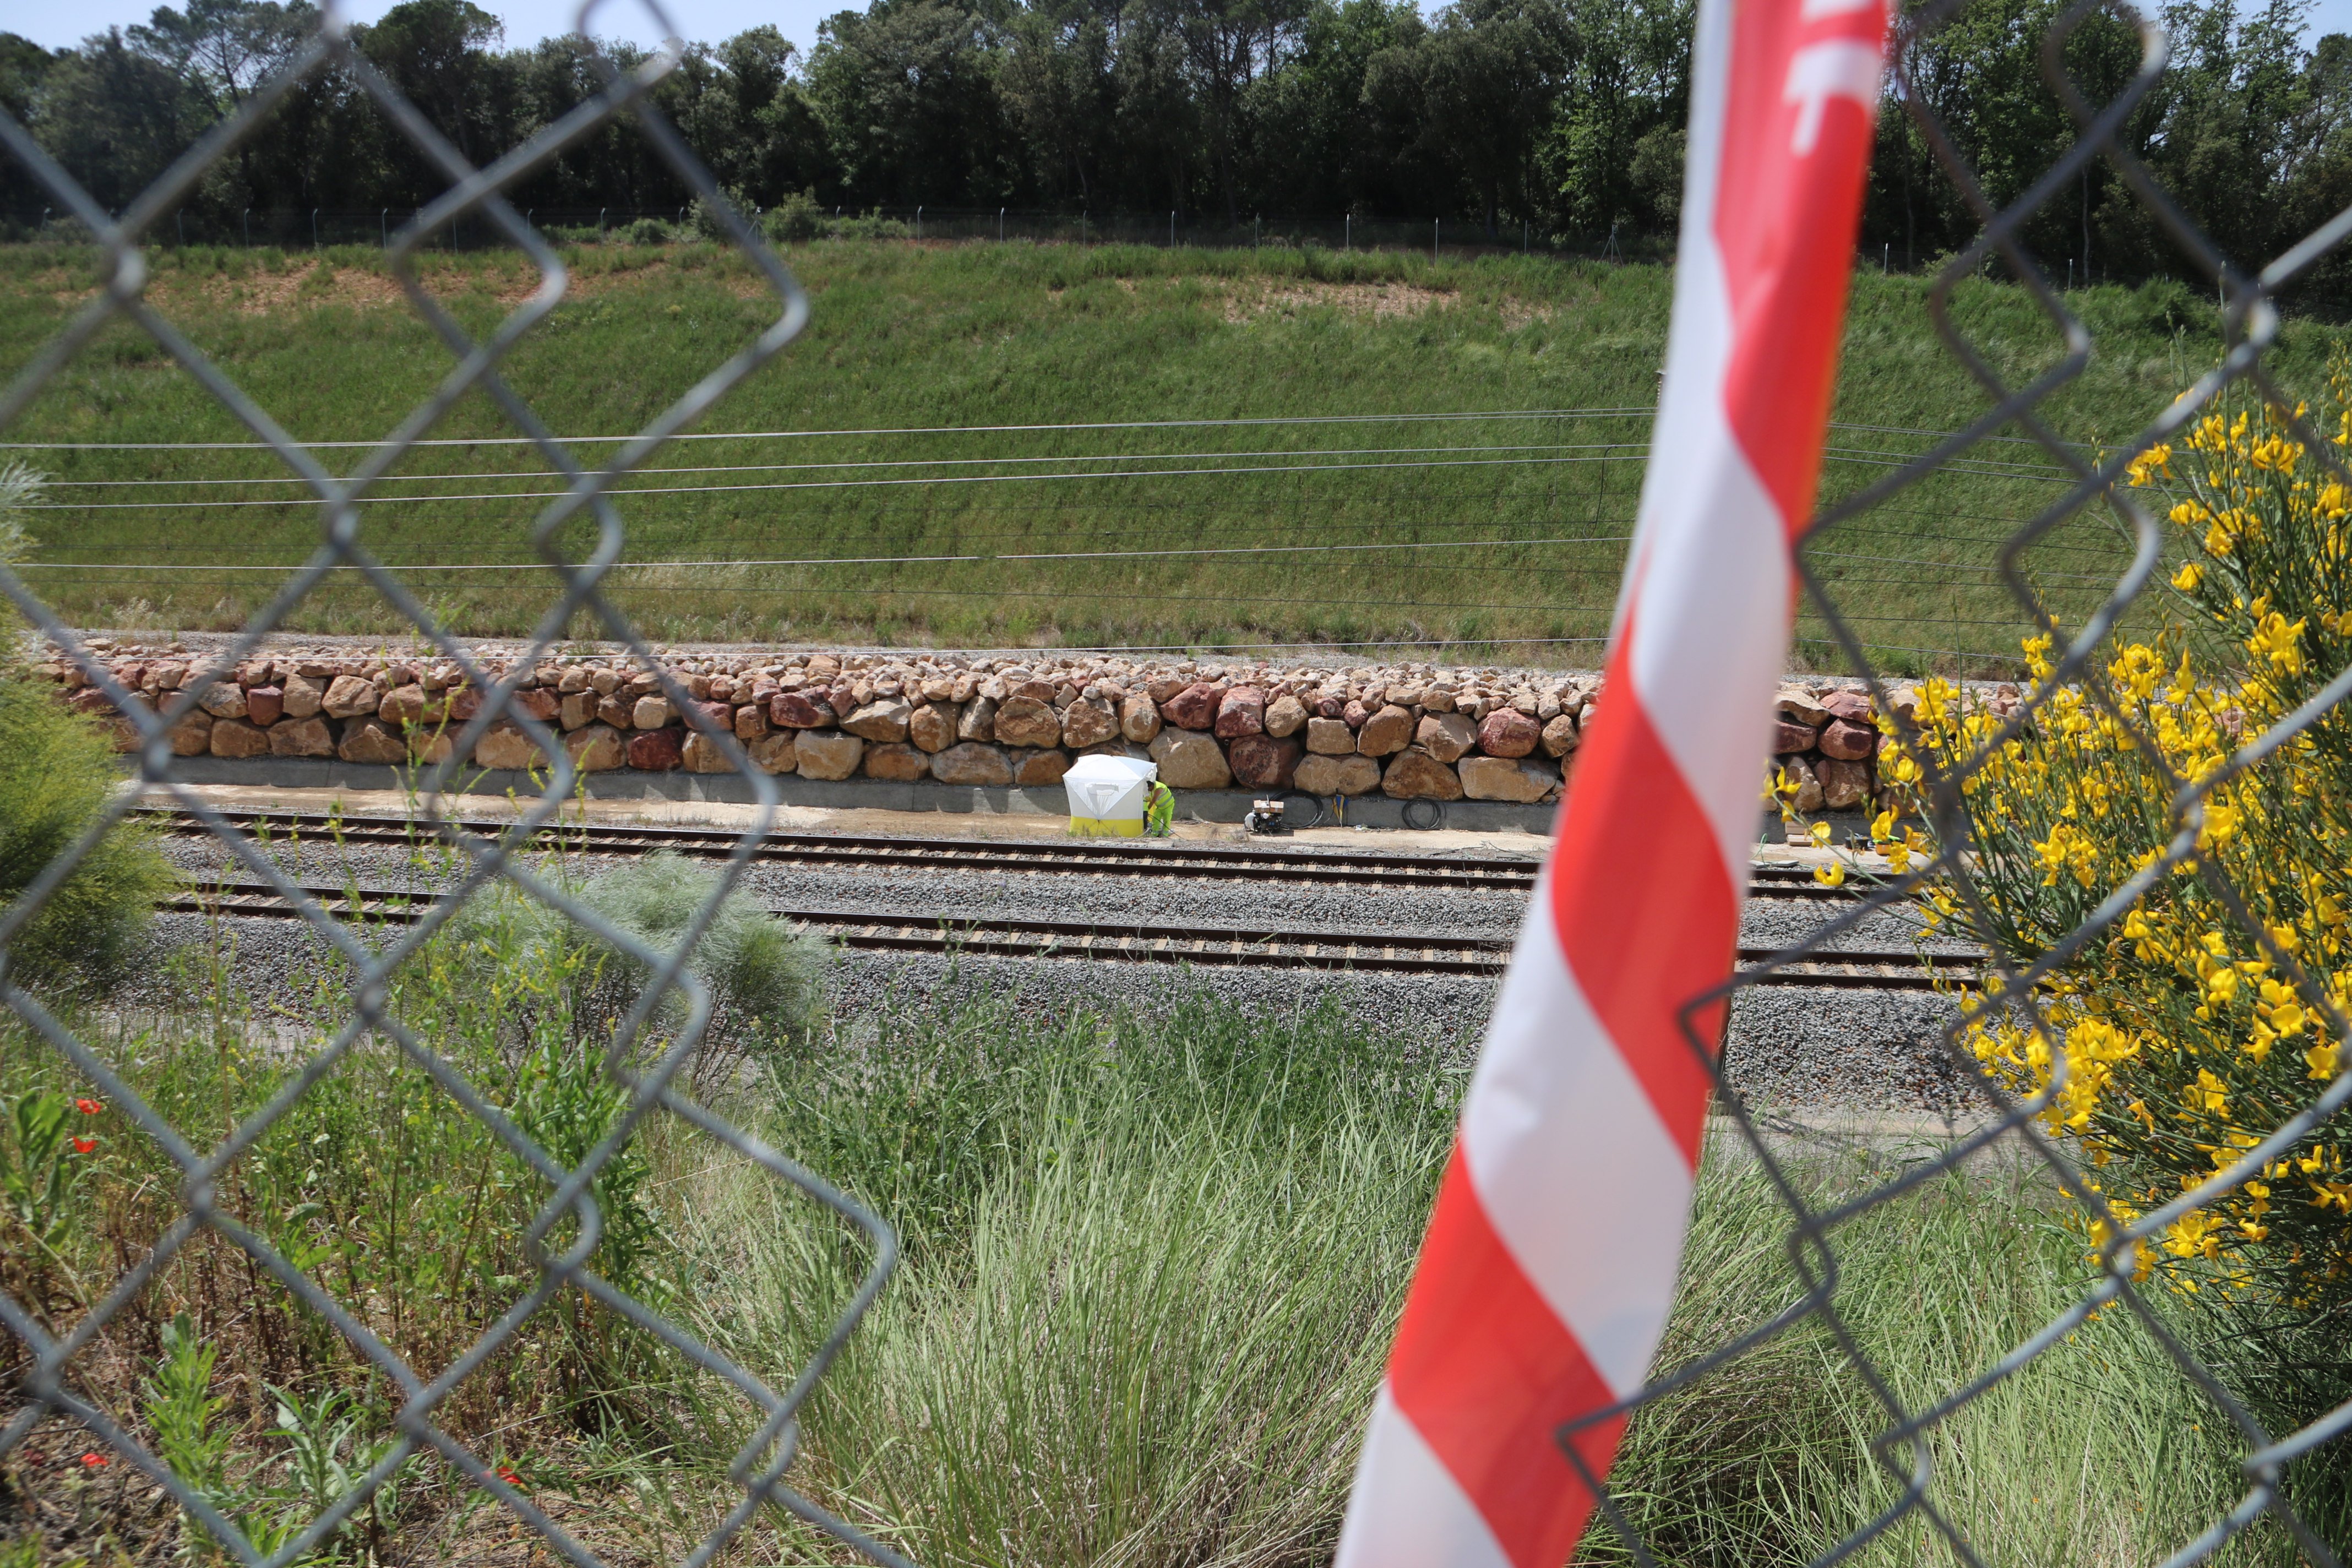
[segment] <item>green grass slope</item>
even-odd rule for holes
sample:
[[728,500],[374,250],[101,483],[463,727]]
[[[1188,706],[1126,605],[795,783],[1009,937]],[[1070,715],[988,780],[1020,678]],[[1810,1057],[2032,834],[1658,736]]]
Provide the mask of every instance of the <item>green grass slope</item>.
[[[1574,666],[1595,659],[1636,505],[1672,289],[1664,268],[1517,258],[835,241],[793,248],[789,258],[815,298],[808,332],[705,417],[698,431],[751,433],[668,447],[626,483],[627,567],[612,578],[614,599],[661,637],[872,639],[940,646],[1402,643]],[[35,448],[19,454],[55,478],[36,581],[75,618],[116,626],[226,626],[268,600],[288,566],[318,546],[322,515],[266,451]],[[159,252],[150,300],[298,439],[363,443],[390,430],[447,375],[453,356],[364,250],[306,254]],[[561,437],[634,432],[772,321],[776,307],[740,258],[707,247],[575,249],[572,295],[512,351],[507,381]],[[1816,563],[1874,648],[1901,667],[1981,665],[2011,650],[2023,619],[1990,570],[1999,540],[2066,493],[2056,471],[2028,445],[1998,443],[1845,523],[1817,543]],[[553,594],[539,573],[446,570],[536,562],[530,527],[557,483],[529,447],[453,444],[404,458],[363,509],[362,539],[461,632],[524,631]],[[1933,327],[1921,279],[1858,275],[1823,490],[1837,497],[1882,480],[1991,403]],[[2166,284],[2074,295],[2097,342],[2089,365],[2042,405],[2051,428],[2073,441],[2116,441],[2142,425],[2219,352],[2211,308]],[[53,378],[8,435],[20,442],[240,442],[251,435],[142,332],[112,325]],[[47,247],[0,250],[0,366],[20,371],[90,295],[87,258]],[[1994,374],[2022,384],[2060,363],[2062,339],[2018,289],[1971,282],[1954,299],[1950,322]],[[2113,521],[2091,516],[2054,531],[2032,557],[2053,603],[2079,614],[2127,559]],[[426,282],[468,333],[488,334],[535,281],[516,255],[427,258]],[[314,593],[293,622],[315,630],[397,633],[403,623],[367,584],[346,575]],[[2288,384],[2315,383],[2342,331],[2291,321],[2275,357]],[[434,437],[513,437],[513,424],[478,391],[446,413]],[[347,472],[365,453],[339,447],[320,459]]]

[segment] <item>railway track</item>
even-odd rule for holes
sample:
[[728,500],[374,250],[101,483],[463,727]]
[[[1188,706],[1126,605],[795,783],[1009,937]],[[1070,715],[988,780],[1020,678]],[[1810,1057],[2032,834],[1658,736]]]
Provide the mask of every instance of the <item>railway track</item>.
[[[1537,863],[1519,858],[1417,856],[1371,852],[1246,848],[1175,841],[1100,840],[1029,840],[1009,843],[957,838],[774,832],[758,842],[752,855],[759,862],[888,869],[941,869],[1315,883],[1324,885],[1527,891],[1535,884]],[[730,829],[604,824],[568,824],[541,830],[539,845],[583,854],[625,856],[663,849],[704,858],[734,854],[743,835]],[[432,826],[408,819],[225,809],[220,816],[249,835],[402,847],[436,840]],[[1850,898],[1853,890],[1822,888],[1804,867],[1760,866],[1754,868],[1753,894],[1779,898]],[[202,825],[187,814],[159,810],[145,814],[175,837],[209,837]],[[511,825],[492,819],[457,819],[455,826],[486,837],[498,836]]]
[[[1465,937],[1380,931],[1339,931],[1167,926],[1125,921],[996,917],[960,921],[858,910],[770,907],[772,914],[795,921],[840,947],[863,951],[1192,964],[1197,966],[1306,969],[1432,975],[1491,976],[1505,967],[1513,943],[1507,936]],[[1978,970],[1974,955],[1956,954],[1926,961],[1913,952],[1844,951],[1821,953],[1764,977],[1762,984],[1852,989],[1932,990],[1938,982],[1970,982]],[[429,890],[304,885],[301,890],[334,917],[385,924],[413,924],[436,896]],[[263,919],[301,919],[299,908],[264,881],[222,881],[184,888],[169,906],[183,912]],[[1741,963],[1769,958],[1771,948],[1741,948]]]

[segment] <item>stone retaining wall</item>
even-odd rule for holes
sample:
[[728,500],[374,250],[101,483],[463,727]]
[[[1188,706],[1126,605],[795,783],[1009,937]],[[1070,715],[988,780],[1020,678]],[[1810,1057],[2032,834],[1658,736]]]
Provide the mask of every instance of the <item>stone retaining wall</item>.
[[[731,731],[759,768],[818,780],[875,779],[996,786],[1055,784],[1075,756],[1104,752],[1150,756],[1171,787],[1538,804],[1557,799],[1601,693],[1596,676],[1416,665],[1316,668],[1056,656],[961,658],[742,651],[726,655],[662,654],[665,667],[709,725]],[[444,762],[482,700],[448,661],[335,649],[280,650],[226,668],[184,646],[95,642],[116,679],[158,707],[193,682],[204,694],[171,732],[175,753],[226,758],[331,758],[366,765]],[[552,658],[524,673],[514,704],[555,729],[581,770],[730,772],[717,742],[689,727],[652,673],[616,655]],[[1799,785],[1799,810],[1853,809],[1874,797],[1878,731],[1867,695],[1848,684],[1817,680],[1785,686],[1776,700],[1775,760]],[[487,770],[527,770],[546,761],[516,725],[502,720],[462,760]],[[40,666],[78,709],[111,713],[111,705],[72,662],[53,656]],[[511,672],[494,644],[473,652],[497,679]],[[2015,700],[2014,688],[1995,689],[1993,705]],[[119,720],[126,750],[136,731]]]

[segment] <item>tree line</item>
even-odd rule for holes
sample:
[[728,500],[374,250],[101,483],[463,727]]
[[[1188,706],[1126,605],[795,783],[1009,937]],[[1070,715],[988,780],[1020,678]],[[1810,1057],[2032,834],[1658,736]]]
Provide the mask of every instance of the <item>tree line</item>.
[[[1690,64],[1692,0],[1455,0],[1424,18],[1412,0],[876,0],[827,19],[805,56],[768,26],[690,49],[653,96],[731,194],[761,209],[795,198],[841,207],[1020,208],[1107,214],[1180,210],[1204,223],[1245,226],[1257,214],[1437,218],[1516,237],[1523,225],[1554,241],[1669,242],[1677,211]],[[2120,135],[2198,225],[2244,261],[2268,257],[2352,201],[2352,38],[2305,38],[2304,0],[2181,0],[2163,9],[2172,65],[2130,114]],[[120,207],[295,51],[318,18],[309,0],[194,0],[56,52],[0,33],[0,102],[109,207]],[[2071,9],[2067,0],[1975,0],[1932,31],[1907,37],[1906,85],[1885,103],[1862,242],[1866,253],[1913,268],[1969,243],[1981,220],[1939,160],[1961,158],[1996,205],[2028,191],[2075,139],[2075,122],[2042,77],[2043,39]],[[485,162],[595,92],[602,81],[593,49],[571,36],[506,47],[497,20],[466,0],[407,0],[352,35],[355,47],[470,159]],[[188,206],[218,221],[246,208],[407,209],[438,194],[442,182],[346,71],[308,78],[259,130],[208,171]],[[2188,270],[2158,220],[2104,162],[2043,204],[2026,237],[2053,270],[2122,280]],[[667,209],[690,195],[625,121],[575,145],[512,193],[517,204],[549,209]],[[2144,44],[2129,13],[2096,10],[2064,33],[2057,53],[2086,101],[2103,105],[2131,83]],[[0,159],[0,210],[18,216],[51,204],[15,161]],[[1933,147],[1901,102],[1906,92],[1935,110],[1951,145]]]

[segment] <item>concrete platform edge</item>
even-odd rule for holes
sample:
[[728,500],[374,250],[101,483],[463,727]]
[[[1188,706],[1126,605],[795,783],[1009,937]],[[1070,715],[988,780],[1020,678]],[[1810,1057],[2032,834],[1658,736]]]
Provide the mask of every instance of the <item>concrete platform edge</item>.
[[[274,757],[240,760],[202,756],[175,759],[173,776],[185,783],[209,785],[382,791],[434,790],[475,795],[535,796],[545,788],[544,781],[520,771],[461,769],[435,779],[432,770],[409,770],[323,759]],[[1066,816],[1068,807],[1061,787],[954,786],[935,782],[818,781],[784,773],[774,778],[782,805],[818,808],[1006,816]],[[1550,834],[1557,806],[1471,800],[1418,803],[1372,795],[1323,802],[1322,826],[1361,825],[1369,828],[1438,827]],[[614,770],[582,775],[589,798],[751,804],[754,798],[750,782],[738,774]],[[1176,810],[1181,820],[1238,824],[1261,791],[1179,791]],[[1437,822],[1425,820],[1432,806],[1441,814]],[[1408,806],[1416,806],[1412,824],[1404,816]]]

